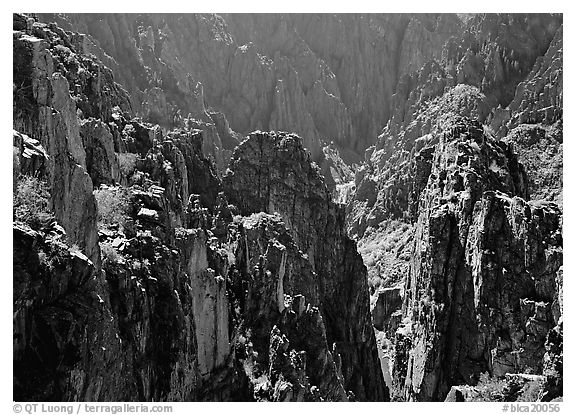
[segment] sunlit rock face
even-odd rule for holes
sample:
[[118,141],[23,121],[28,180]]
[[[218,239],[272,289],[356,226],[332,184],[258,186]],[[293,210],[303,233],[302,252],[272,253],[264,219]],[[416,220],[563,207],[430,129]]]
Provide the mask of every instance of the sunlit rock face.
[[[547,371],[541,358],[560,343],[561,321],[550,312],[557,304],[562,274],[562,17],[555,15],[476,15],[467,20],[462,35],[452,37],[443,45],[441,58],[428,61],[417,70],[402,77],[394,95],[391,115],[374,146],[367,148],[363,165],[355,172],[354,186],[346,194],[348,228],[369,268],[369,281],[376,329],[387,331],[386,354],[394,357],[392,398],[403,400],[443,400],[452,385],[477,383],[484,372],[496,377],[513,372],[542,373]],[[561,382],[557,369],[553,369],[539,396],[546,400],[558,395]],[[394,302],[387,295],[399,287],[404,306],[389,310]],[[546,362],[561,362],[562,353],[552,352]],[[540,252],[537,261],[531,252]]]
[[400,401],[557,400],[563,396],[563,107],[563,52],[562,15],[534,15],[271,15],[13,14],[13,269],[14,399],[25,401]]
[[525,371],[541,373],[547,333],[556,323],[551,311],[557,292],[556,279],[562,263],[561,211],[554,203],[526,202],[526,174],[506,146],[486,139],[476,125],[468,125],[466,130],[456,129],[455,133],[442,136],[434,158],[431,176],[421,202],[419,219],[416,225],[414,256],[405,286],[404,315],[410,317],[409,329],[411,342],[405,378],[399,372],[398,380],[403,383],[405,398],[417,400],[442,400],[452,384],[475,382],[480,374],[489,371],[495,376]]
[[[294,238],[294,242],[308,259],[318,279],[320,308],[326,328],[326,336],[329,344],[335,343],[335,352],[340,355],[345,387],[353,391],[359,399],[379,400],[387,398],[387,391],[382,380],[370,318],[366,271],[355,244],[346,234],[343,208],[332,201],[330,193],[317,166],[311,163],[310,154],[304,150],[301,138],[295,135],[255,132],[235,150],[227,173],[223,179],[223,185],[231,203],[237,206],[242,215],[261,211],[280,214]],[[357,371],[362,362],[372,362],[365,367],[364,372]],[[349,325],[348,321],[354,321],[354,325]]]

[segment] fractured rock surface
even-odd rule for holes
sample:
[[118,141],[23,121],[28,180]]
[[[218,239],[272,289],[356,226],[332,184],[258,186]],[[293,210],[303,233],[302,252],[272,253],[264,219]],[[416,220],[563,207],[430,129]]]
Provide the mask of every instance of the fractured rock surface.
[[133,15],[13,14],[13,206],[14,399],[26,401],[429,401],[556,401],[563,396],[563,66],[562,16],[545,14],[415,15]]
[[[319,168],[310,162],[310,154],[304,150],[301,139],[296,135],[255,132],[235,150],[227,174],[223,179],[223,184],[231,203],[237,206],[243,215],[261,211],[279,214],[292,232],[295,242],[307,257],[318,276],[321,308],[327,330],[328,342],[336,344],[336,348],[342,359],[342,369],[346,387],[352,389],[359,399],[384,399],[386,396],[375,350],[375,340],[369,317],[369,303],[365,268],[353,242],[346,236],[343,208],[332,202],[329,190],[322,179]],[[362,373],[359,369],[360,362],[370,362]],[[354,325],[349,325],[347,321],[355,321]]]

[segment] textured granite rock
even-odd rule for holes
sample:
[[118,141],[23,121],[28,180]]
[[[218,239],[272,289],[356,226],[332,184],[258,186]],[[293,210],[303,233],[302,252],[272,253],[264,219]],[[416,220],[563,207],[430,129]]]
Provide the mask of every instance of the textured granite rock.
[[[373,291],[396,284],[396,269],[407,274],[402,320],[394,338],[388,339],[395,343],[393,399],[430,400],[444,399],[452,384],[476,384],[479,374],[487,371],[496,376],[519,371],[542,373],[547,334],[560,332],[556,326],[560,312],[557,303],[561,285],[562,213],[554,203],[525,200],[542,199],[561,203],[562,130],[561,61],[562,20],[559,16],[479,15],[467,21],[464,33],[447,41],[440,60],[427,62],[420,70],[401,79],[394,97],[391,118],[374,146],[367,149],[364,164],[356,171],[354,188],[347,198],[348,229],[357,242],[369,271]],[[409,269],[401,259],[406,241],[395,222],[404,222],[411,241],[408,256],[413,258]],[[562,393],[554,387],[562,381],[558,370],[551,369],[549,399]],[[493,220],[524,231],[488,231]],[[440,274],[438,281],[420,285],[420,276]],[[519,254],[518,265],[506,254],[509,250]],[[390,315],[384,323],[397,325],[399,317]],[[562,361],[557,348],[548,361]],[[552,337],[550,348],[561,342],[561,336]],[[486,190],[497,191],[486,202]],[[469,137],[469,146],[455,137]],[[487,233],[498,235],[481,242]],[[530,121],[529,113],[542,115]],[[505,285],[511,280],[523,287]],[[507,135],[502,143],[493,139]],[[512,314],[500,321],[498,315]],[[485,246],[486,253],[473,247]],[[411,296],[420,298],[414,306]],[[494,287],[487,280],[499,281]],[[497,260],[486,256],[489,251]]]
[[521,161],[526,167],[529,177],[529,187],[531,198],[550,200],[562,205],[563,129],[563,46],[562,25],[558,30],[545,55],[538,59],[527,78],[518,85],[514,99],[506,109],[499,109],[495,111],[491,121],[491,127],[508,142],[513,143]]
[[[14,56],[14,94],[13,126],[15,130],[39,141],[50,156],[47,161],[48,182],[51,189],[51,203],[56,217],[66,230],[67,237],[71,244],[77,244],[94,263],[98,263],[98,249],[96,227],[96,207],[92,192],[92,182],[86,170],[86,156],[80,135],[75,103],[70,95],[69,84],[65,77],[56,70],[50,47],[54,45],[45,40],[20,31],[15,31],[13,44]],[[32,32],[37,28],[33,25]]]
[[[561,41],[562,19],[559,15],[488,15],[474,15],[466,22],[464,33],[450,38],[442,48],[441,57],[426,62],[414,73],[402,74],[392,100],[389,121],[378,137],[375,146],[367,148],[365,165],[357,172],[355,183],[357,196],[348,206],[351,234],[360,239],[366,229],[390,218],[412,222],[416,220],[420,193],[425,185],[429,173],[432,148],[435,144],[433,137],[446,128],[452,114],[469,117],[493,126],[505,119],[498,107],[517,106],[511,102],[523,101],[521,97],[524,90],[543,88],[543,80],[554,80],[555,85],[561,85],[561,68],[558,75],[558,68],[561,64]],[[553,101],[561,108],[561,98],[545,98]],[[551,96],[561,87],[550,87]],[[517,86],[520,97],[513,100]],[[520,83],[526,79],[527,88]]]
[[38,140],[13,130],[13,150],[16,158],[14,165],[14,173],[16,176],[15,184],[16,184],[18,175],[23,174],[30,176],[42,177],[45,173],[45,167],[48,159],[48,155]]
[[397,327],[386,327],[391,323],[393,323],[392,315],[397,311],[401,309],[402,304],[401,289],[400,287],[394,287],[390,288],[385,288],[377,292],[377,299],[371,311],[372,313],[373,324],[376,329],[381,330],[385,330],[390,333],[395,333]]
[[519,83],[516,89],[514,97],[506,109],[501,109],[495,113],[491,126],[500,136],[504,136],[506,132],[521,124],[536,124],[540,123],[550,125],[562,118],[563,100],[563,27],[559,26],[554,37],[550,43],[545,54],[537,59],[526,79]]
[[508,373],[505,377],[499,378],[486,378],[480,382],[475,386],[462,385],[458,386],[453,386],[447,396],[444,402],[484,402],[488,401],[495,402],[529,402],[540,401],[544,390],[545,380],[545,376],[520,373]]
[[94,264],[82,253],[66,244],[66,237],[61,227],[55,226],[42,232],[33,231],[24,225],[15,223],[13,233],[14,247],[13,254],[14,276],[14,399],[36,401],[83,400],[112,400],[121,396],[131,400],[137,398],[136,390],[130,382],[131,376],[129,366],[117,363],[127,361],[117,334],[117,324],[112,313],[103,281],[95,272]]
[[335,343],[337,351],[341,356],[345,389],[352,391],[359,400],[381,400],[387,398],[387,390],[382,380],[369,311],[369,302],[365,268],[353,242],[346,235],[343,209],[332,202],[330,193],[317,167],[311,163],[309,154],[304,149],[301,138],[295,135],[255,132],[236,149],[232,157],[229,169],[223,179],[223,185],[230,202],[244,215],[256,212],[278,213],[291,231],[295,244],[306,255],[318,277],[322,315],[329,344]]
[[[16,15],[15,26],[28,30],[42,30],[43,40],[15,31],[15,68],[22,89],[14,88],[16,178],[39,174],[49,183],[55,220],[37,231],[15,221],[14,282],[15,394],[20,399],[146,401],[193,400],[383,400],[389,397],[381,377],[370,319],[364,267],[353,243],[344,234],[342,210],[331,202],[332,194],[299,140],[291,140],[298,159],[285,162],[280,173],[295,176],[308,172],[297,184],[314,196],[300,202],[305,213],[311,216],[318,198],[320,223],[285,216],[286,225],[278,216],[233,217],[233,213],[253,213],[244,207],[229,205],[227,199],[250,198],[249,192],[235,193],[221,184],[215,165],[213,133],[226,135],[229,144],[239,141],[223,117],[204,108],[201,85],[194,84],[193,110],[182,128],[164,132],[161,126],[144,123],[125,107],[123,94],[100,96],[96,90],[84,95],[81,87],[68,88],[75,72],[106,91],[121,91],[109,73],[94,57],[88,61],[71,33]],[[239,178],[252,174],[251,155],[236,152],[233,171]],[[326,226],[331,227],[329,245],[324,248],[322,236]],[[35,351],[43,341],[48,342],[39,360]],[[140,37],[151,48],[151,32]],[[305,232],[316,235],[313,244],[304,238]],[[58,38],[70,46],[62,52]],[[99,78],[95,68],[111,77]],[[84,241],[95,235],[94,246]],[[317,265],[329,255],[329,264]],[[92,253],[93,262],[80,252]],[[83,173],[84,183],[73,179]],[[339,255],[351,258],[342,264]],[[342,281],[351,287],[343,292]],[[277,168],[276,158],[268,169]],[[28,369],[36,375],[27,379]]]
[[313,400],[339,401],[348,400],[340,364],[340,356],[334,345],[329,347],[324,320],[319,308],[321,303],[319,278],[308,260],[297,247],[280,216],[257,213],[235,222],[232,245],[235,256],[232,275],[232,289],[238,305],[236,319],[242,320],[235,338],[236,344],[241,343],[237,356],[242,361],[254,390],[254,398],[258,400],[308,401]]
[[406,281],[403,314],[409,318],[410,349],[400,351],[399,356],[408,355],[406,378],[397,377],[404,389],[404,398],[414,400],[444,399],[452,384],[476,382],[478,374],[488,370],[497,376],[512,372],[531,370],[541,374],[546,334],[555,325],[550,310],[556,291],[556,276],[562,263],[561,212],[555,204],[538,202],[528,203],[517,195],[526,197],[525,173],[506,144],[486,138],[477,124],[465,122],[442,136],[436,150],[431,175],[420,206],[420,213],[415,236],[415,251],[409,277]]
[[92,118],[87,120],[83,120],[80,125],[80,133],[86,153],[86,168],[91,177],[94,186],[98,186],[101,184],[114,184],[120,182],[121,175],[119,163],[116,155],[114,151],[114,141],[107,125],[101,121]]
[[[463,20],[454,15],[13,15],[14,63],[13,108],[14,190],[27,179],[46,187],[49,213],[31,229],[14,215],[14,395],[19,400],[159,401],[184,400],[329,401],[388,400],[390,389],[395,400],[555,400],[563,395],[562,226],[562,187],[562,17],[557,15],[479,15]],[[494,376],[504,392],[486,396],[485,376]],[[243,135],[254,129],[286,130],[301,134],[255,131],[245,141]],[[57,21],[71,33],[41,20]]]

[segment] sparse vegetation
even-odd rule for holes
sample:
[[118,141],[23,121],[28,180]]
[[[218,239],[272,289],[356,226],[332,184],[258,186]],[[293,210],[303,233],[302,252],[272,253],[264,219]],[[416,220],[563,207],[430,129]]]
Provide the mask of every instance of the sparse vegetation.
[[494,377],[490,377],[489,373],[482,373],[479,381],[475,388],[479,395],[472,400],[476,401],[517,402],[515,401],[527,402],[534,402],[539,400],[540,394],[542,389],[542,385],[538,380],[530,381],[525,381],[521,380],[516,377],[509,379]]
[[480,375],[480,379],[478,383],[475,388],[479,392],[479,396],[472,400],[477,401],[483,401],[481,402],[492,401],[500,402],[504,401],[504,390],[507,384],[507,383],[503,378],[491,377],[488,372],[486,372]]
[[542,389],[542,385],[538,382],[528,382],[522,390],[522,392],[516,401],[528,402],[532,402],[539,401]]
[[102,261],[102,264],[104,267],[117,264],[123,262],[123,257],[117,251],[110,243],[105,242],[100,245]]
[[139,155],[135,153],[117,153],[117,156],[121,173],[123,177],[129,178],[134,172],[136,168],[136,163]]
[[358,251],[362,256],[368,271],[368,278],[370,293],[373,294],[381,287],[390,287],[398,284],[407,272],[408,261],[410,257],[409,247],[412,236],[412,230],[411,226],[400,221],[383,221],[377,229],[372,228],[368,228],[363,238],[358,245]]
[[99,228],[104,228],[116,225],[123,228],[128,217],[128,212],[130,205],[130,199],[128,191],[126,189],[118,187],[104,187],[104,186],[94,192],[98,207],[98,224]]
[[43,181],[38,178],[29,176],[23,176],[18,181],[13,194],[13,219],[26,223],[32,228],[38,230],[47,225],[54,220],[54,216],[50,209],[50,196],[47,185]]

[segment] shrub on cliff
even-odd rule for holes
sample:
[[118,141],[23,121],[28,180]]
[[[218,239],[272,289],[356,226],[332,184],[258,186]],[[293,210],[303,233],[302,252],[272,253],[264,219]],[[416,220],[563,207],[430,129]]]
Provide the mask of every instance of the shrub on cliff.
[[123,256],[109,243],[105,242],[100,244],[101,251],[102,263],[103,267],[106,268],[119,264],[123,262]]
[[506,387],[506,382],[503,378],[491,377],[487,372],[480,375],[479,381],[475,388],[479,395],[472,401],[489,402],[498,402],[507,401],[506,397],[504,392]]
[[50,196],[46,183],[35,177],[29,176],[24,176],[20,178],[15,187],[13,195],[13,220],[24,222],[34,229],[39,230],[54,220],[54,216],[50,209],[50,204],[49,200]]
[[128,191],[119,187],[108,187],[104,186],[99,189],[94,191],[94,195],[96,199],[98,207],[98,228],[107,228],[113,226],[119,226],[123,228],[128,218],[128,214],[130,206],[130,197]]
[[136,169],[136,162],[138,158],[138,154],[132,153],[117,153],[117,156],[122,177],[129,178]]

